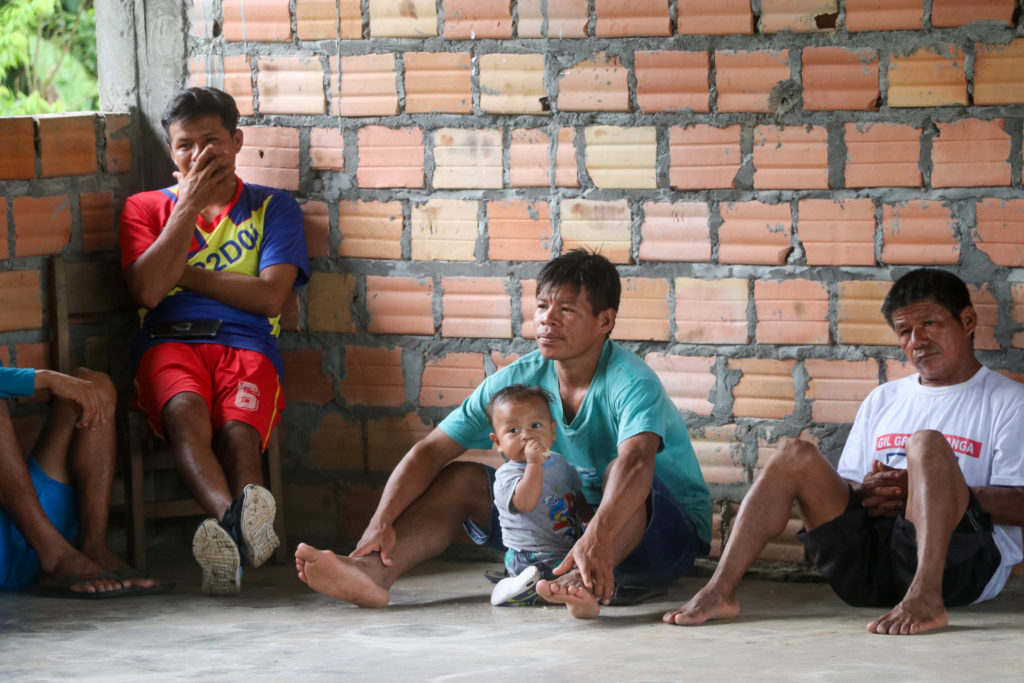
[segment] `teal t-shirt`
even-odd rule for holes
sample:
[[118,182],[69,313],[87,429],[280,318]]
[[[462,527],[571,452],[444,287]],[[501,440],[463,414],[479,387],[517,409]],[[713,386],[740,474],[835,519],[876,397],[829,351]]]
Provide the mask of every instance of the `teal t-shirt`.
[[558,433],[553,446],[579,473],[586,499],[594,506],[601,502],[604,470],[617,455],[618,444],[645,431],[657,434],[662,440],[657,455],[655,473],[682,504],[694,523],[702,540],[710,543],[712,506],[709,493],[699,468],[684,421],[665,391],[656,374],[637,356],[609,340],[605,344],[596,372],[578,413],[570,424],[566,423],[562,409],[555,364],[534,351],[486,378],[462,404],[441,422],[439,428],[465,448],[486,449],[492,446],[489,436],[492,430],[486,415],[486,407],[492,395],[505,386],[518,383],[544,387],[555,399],[551,406],[553,416],[558,422]]
[[6,368],[0,361],[0,398],[6,398],[22,396],[32,396],[34,393],[35,370],[30,368],[23,369],[19,368]]

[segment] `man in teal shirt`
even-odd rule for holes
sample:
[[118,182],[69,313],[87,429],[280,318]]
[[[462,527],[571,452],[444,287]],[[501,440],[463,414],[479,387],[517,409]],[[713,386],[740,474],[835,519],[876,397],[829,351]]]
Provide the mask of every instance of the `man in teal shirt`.
[[472,395],[402,459],[389,479],[377,509],[354,552],[348,558],[300,544],[296,554],[299,577],[317,591],[363,606],[386,606],[390,584],[409,568],[442,551],[465,529],[476,542],[501,549],[500,531],[492,499],[493,469],[475,463],[451,462],[469,448],[489,448],[491,427],[485,411],[489,399],[499,388],[516,383],[542,386],[558,399],[551,407],[559,428],[554,447],[579,472],[588,501],[598,509],[583,535],[555,572],[563,576],[553,582],[540,581],[536,589],[547,601],[574,604],[610,603],[616,594],[621,602],[625,588],[663,586],[680,576],[710,547],[711,503],[683,421],[654,372],[637,357],[610,340],[622,288],[614,266],[600,255],[577,249],[548,263],[538,276],[535,321],[538,349],[487,378]]

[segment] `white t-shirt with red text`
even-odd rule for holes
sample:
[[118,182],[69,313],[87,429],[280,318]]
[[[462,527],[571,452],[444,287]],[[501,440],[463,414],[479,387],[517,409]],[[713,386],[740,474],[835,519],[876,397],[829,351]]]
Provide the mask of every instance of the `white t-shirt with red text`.
[[[891,467],[906,469],[905,443],[914,432],[925,429],[939,430],[951,445],[968,486],[1024,486],[1024,385],[983,367],[970,379],[957,385],[938,387],[920,385],[917,374],[881,385],[872,391],[860,406],[838,466],[839,476],[859,483],[872,469],[872,460],[878,460]],[[983,591],[977,602],[995,597],[1002,589],[1013,566],[1024,558],[1021,526],[994,525],[993,537],[1002,556],[1001,565]]]

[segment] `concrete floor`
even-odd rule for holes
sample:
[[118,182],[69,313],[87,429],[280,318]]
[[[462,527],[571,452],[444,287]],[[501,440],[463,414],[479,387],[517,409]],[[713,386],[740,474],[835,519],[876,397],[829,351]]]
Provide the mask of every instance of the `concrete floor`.
[[882,637],[865,632],[864,626],[878,611],[844,607],[825,585],[748,580],[741,589],[742,617],[697,628],[668,627],[658,620],[663,611],[684,601],[704,582],[700,577],[684,578],[662,599],[635,607],[606,609],[600,620],[573,622],[561,607],[492,608],[487,600],[491,588],[481,573],[495,564],[431,562],[398,583],[387,610],[366,610],[343,605],[309,591],[287,566],[271,566],[247,572],[240,597],[214,599],[200,593],[198,568],[181,563],[156,565],[155,574],[179,583],[170,595],[101,601],[64,600],[0,592],[0,680],[138,681],[184,679],[207,681],[302,680],[390,681],[543,679],[639,681],[687,680],[882,681],[1020,681],[1024,672],[1024,583],[1019,579],[995,602],[953,611],[950,628],[918,637]]

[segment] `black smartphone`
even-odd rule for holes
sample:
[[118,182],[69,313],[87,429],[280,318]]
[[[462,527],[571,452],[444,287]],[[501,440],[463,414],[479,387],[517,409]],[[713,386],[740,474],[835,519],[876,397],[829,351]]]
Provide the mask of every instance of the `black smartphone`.
[[222,323],[220,319],[200,319],[195,320],[167,322],[156,324],[150,329],[150,336],[154,339],[186,339],[213,338],[217,336]]

